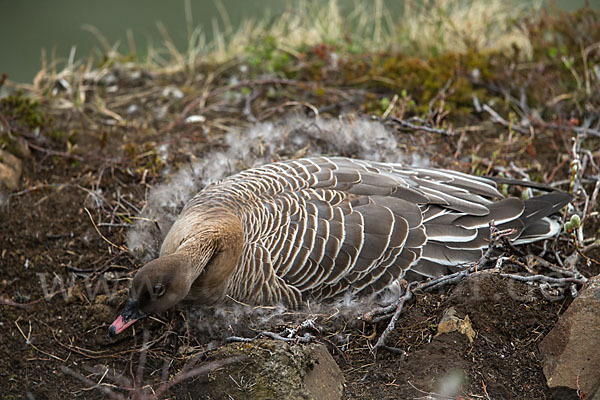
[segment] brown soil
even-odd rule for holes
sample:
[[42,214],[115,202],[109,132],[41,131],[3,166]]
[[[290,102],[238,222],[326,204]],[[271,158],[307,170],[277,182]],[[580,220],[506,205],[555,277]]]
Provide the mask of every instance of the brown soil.
[[[135,82],[122,78],[119,94],[104,93],[101,87],[87,89],[104,99],[112,112],[126,116],[128,105],[138,104],[142,111],[117,124],[105,122],[111,116],[86,102],[81,109],[59,109],[50,101],[41,105],[52,118],[40,139],[25,128],[20,134],[32,145],[33,157],[26,159],[21,191],[9,196],[9,204],[0,208],[0,268],[2,272],[0,328],[0,399],[28,397],[38,399],[101,398],[105,395],[92,387],[109,367],[110,371],[102,381],[121,393],[128,382],[112,378],[112,371],[129,379],[137,375],[140,354],[146,358],[142,385],[157,385],[166,359],[170,376],[176,375],[192,354],[210,354],[228,334],[251,335],[255,329],[277,330],[301,320],[297,314],[283,314],[275,321],[229,324],[218,316],[196,316],[176,310],[138,323],[136,328],[111,340],[106,331],[126,297],[127,280],[142,263],[124,249],[127,220],[139,214],[149,188],[162,180],[160,173],[164,165],[179,165],[225,145],[220,141],[226,130],[251,124],[242,116],[246,101],[210,96],[201,113],[207,121],[203,128],[174,123],[185,105],[198,97],[202,84],[158,77]],[[544,298],[537,286],[504,279],[484,271],[458,284],[432,293],[419,293],[409,302],[387,344],[403,350],[405,354],[379,350],[376,356],[369,352],[387,323],[367,324],[355,317],[330,318],[337,310],[322,308],[316,315],[319,332],[312,332],[329,348],[345,374],[347,399],[424,398],[426,393],[444,391],[444,384],[459,376],[460,398],[516,399],[521,398],[549,399],[537,345],[571,301],[570,294],[558,294],[554,302]],[[506,128],[482,121],[477,130],[463,130],[453,137],[421,131],[396,133],[405,152],[427,149],[432,163],[469,172],[482,169],[493,173],[492,164],[508,165],[511,161],[545,178],[557,167],[553,180],[568,178],[569,131],[541,130],[528,142],[516,134],[508,141]],[[331,117],[342,111],[360,112],[361,97],[344,96],[343,101],[331,92],[327,99],[306,92],[304,87],[272,85],[277,94],[258,89],[251,105],[258,120],[282,118],[284,101],[302,99],[333,110]],[[436,336],[438,322],[451,305],[461,319],[468,315],[476,335],[472,343],[458,332]],[[194,88],[178,104],[147,93],[125,101],[126,90],[149,91],[169,85]],[[524,263],[524,254],[541,254],[542,244],[505,251]],[[574,252],[571,239],[565,235],[556,244],[563,257]],[[49,285],[60,277],[66,287],[54,286],[55,295],[44,300],[44,280]],[[150,116],[163,101],[176,113],[160,118]],[[167,142],[172,150],[164,163],[156,155],[156,148]],[[586,277],[600,272],[597,264],[579,265]],[[597,217],[586,226],[586,237],[592,237],[599,227]],[[149,332],[148,350],[142,353],[142,329]],[[51,130],[67,132],[69,138],[49,139]],[[517,264],[508,263],[508,269],[524,273]],[[97,204],[92,193],[100,194],[104,200]],[[103,366],[99,375],[90,372],[95,366]],[[296,105],[293,112],[305,112],[303,105]],[[600,255],[597,250],[587,255],[598,260]],[[548,250],[545,259],[556,262]],[[597,141],[588,145],[598,150]],[[75,144],[76,151],[66,151]],[[476,166],[472,155],[478,154]]]

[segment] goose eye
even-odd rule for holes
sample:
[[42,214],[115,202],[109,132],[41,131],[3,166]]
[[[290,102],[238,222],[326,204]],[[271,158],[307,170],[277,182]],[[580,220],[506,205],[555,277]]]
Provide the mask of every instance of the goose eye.
[[165,291],[165,286],[164,286],[161,284],[157,284],[153,287],[154,293],[155,295],[159,297],[163,295]]

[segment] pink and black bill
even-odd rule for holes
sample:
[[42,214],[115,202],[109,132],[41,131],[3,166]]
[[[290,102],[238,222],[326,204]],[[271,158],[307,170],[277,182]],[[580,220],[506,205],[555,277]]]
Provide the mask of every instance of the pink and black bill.
[[123,310],[117,319],[113,322],[109,328],[109,334],[111,337],[122,332],[124,330],[130,326],[139,319],[146,317],[146,314],[145,314],[139,310],[139,302],[136,300],[128,299]]

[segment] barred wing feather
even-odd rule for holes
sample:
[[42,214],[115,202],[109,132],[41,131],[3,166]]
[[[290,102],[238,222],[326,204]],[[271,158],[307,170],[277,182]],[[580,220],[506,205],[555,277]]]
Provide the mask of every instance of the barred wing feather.
[[494,180],[451,171],[421,168],[351,159],[318,157],[271,164],[242,172],[206,189],[190,202],[186,208],[216,202],[229,207],[238,214],[245,228],[245,252],[239,268],[251,275],[242,285],[256,288],[240,290],[238,296],[266,303],[278,301],[295,304],[305,297],[324,299],[349,291],[372,294],[383,290],[401,277],[411,280],[440,276],[479,259],[487,246],[490,220],[494,220],[500,228],[515,227],[516,233],[510,238],[517,244],[542,239],[557,233],[557,224],[546,217],[571,201],[567,193],[553,192],[528,200],[505,198],[497,189]]

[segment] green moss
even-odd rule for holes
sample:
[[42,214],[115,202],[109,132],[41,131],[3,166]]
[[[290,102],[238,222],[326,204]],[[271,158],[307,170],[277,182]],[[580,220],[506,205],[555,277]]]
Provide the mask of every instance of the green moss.
[[165,162],[159,154],[154,143],[144,143],[143,145],[139,145],[133,142],[128,142],[123,145],[123,150],[132,160],[132,165],[140,175],[147,169],[152,176],[157,175],[165,164]]
[[387,97],[383,97],[380,101],[380,106],[382,113],[385,112],[390,105],[391,103],[390,99]]
[[13,139],[8,136],[8,134],[4,133],[0,135],[0,149],[8,151],[10,153],[14,154],[17,150]]
[[277,47],[277,41],[275,37],[271,35],[265,35],[262,39],[256,42],[258,44],[247,46],[245,50],[247,62],[258,73],[262,73],[266,72],[270,73],[283,72],[290,69],[293,60],[290,54],[282,50]]
[[0,148],[20,158],[26,155],[22,153],[27,151],[26,146],[21,137],[21,133],[30,133],[35,130],[44,128],[50,123],[51,119],[42,109],[39,102],[25,95],[21,90],[1,99],[0,100],[0,111],[6,120],[2,122],[8,123],[11,130],[0,133]]
[[67,136],[67,135],[64,131],[57,129],[52,129],[49,134],[48,136],[53,140],[59,142],[63,142]]
[[21,126],[29,128],[31,130],[44,126],[48,121],[48,117],[40,108],[39,102],[28,97],[21,91],[19,91],[4,98],[0,99],[0,109],[7,119],[13,130],[17,130]]
[[137,151],[137,146],[136,144],[132,142],[128,142],[123,145],[123,150],[129,157],[133,157],[136,155]]
[[[427,59],[418,58],[399,53],[387,53],[363,56],[359,61],[350,59],[343,60],[343,79],[375,91],[384,91],[399,95],[404,101],[407,113],[428,114],[431,100],[440,100],[443,91],[444,110],[460,115],[470,114],[473,108],[472,104],[474,95],[482,101],[487,101],[491,96],[486,90],[478,87],[472,82],[492,79],[495,75],[490,56],[472,51],[466,54],[447,53]],[[364,111],[379,113],[385,104],[368,104],[368,98]],[[389,98],[389,94],[379,99]]]

